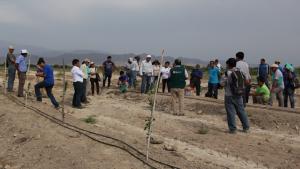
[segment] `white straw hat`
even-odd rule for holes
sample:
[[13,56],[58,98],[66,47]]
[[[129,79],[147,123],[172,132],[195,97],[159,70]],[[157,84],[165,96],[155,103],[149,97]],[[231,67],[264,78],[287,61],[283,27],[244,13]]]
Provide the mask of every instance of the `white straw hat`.
[[22,49],[21,52],[21,54],[28,54],[28,51],[26,49]]

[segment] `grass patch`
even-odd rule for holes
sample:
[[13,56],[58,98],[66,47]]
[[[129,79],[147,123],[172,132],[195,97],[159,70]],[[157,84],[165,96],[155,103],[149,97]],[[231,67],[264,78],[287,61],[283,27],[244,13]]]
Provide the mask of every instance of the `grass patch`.
[[203,124],[197,132],[199,134],[206,134],[210,131],[209,130],[208,126],[204,125]]
[[94,115],[91,116],[87,116],[89,117],[83,119],[84,122],[91,124],[94,124],[98,121],[96,120]]

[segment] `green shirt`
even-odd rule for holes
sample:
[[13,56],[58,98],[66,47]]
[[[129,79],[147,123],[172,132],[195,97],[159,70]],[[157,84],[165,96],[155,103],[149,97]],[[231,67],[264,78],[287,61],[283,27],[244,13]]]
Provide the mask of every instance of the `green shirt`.
[[262,94],[263,98],[265,102],[269,101],[270,97],[270,91],[266,85],[265,84],[261,87],[258,86],[256,90],[257,95],[258,94]]

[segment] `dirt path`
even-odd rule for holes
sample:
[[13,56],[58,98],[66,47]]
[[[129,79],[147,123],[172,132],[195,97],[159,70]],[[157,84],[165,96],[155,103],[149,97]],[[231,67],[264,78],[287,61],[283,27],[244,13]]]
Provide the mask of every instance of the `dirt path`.
[[[214,107],[206,104],[201,105],[201,102],[190,102],[186,109],[186,116],[179,117],[168,114],[167,111],[159,111],[156,116],[154,132],[156,136],[164,140],[165,144],[175,146],[177,150],[175,156],[180,156],[189,162],[197,164],[198,162],[212,165],[216,167],[227,168],[298,168],[300,164],[300,143],[299,130],[293,129],[300,121],[300,115],[281,112],[260,112],[256,109],[249,109],[249,111],[252,127],[251,133],[247,134],[239,133],[236,135],[230,135],[226,133],[227,128],[225,120],[225,114],[223,108],[215,105]],[[144,129],[145,120],[149,114],[149,106],[144,102],[147,102],[147,98],[132,95],[126,96],[126,100],[122,95],[115,95],[110,93],[99,97],[96,97],[88,107],[82,111],[74,111],[74,116],[78,118],[83,118],[91,115],[95,115],[98,121],[97,125],[104,125],[110,129],[115,129],[119,130],[121,134],[142,139],[145,135]],[[209,132],[206,134],[198,134],[198,132],[203,126],[207,126]],[[163,145],[159,146],[162,150]]]

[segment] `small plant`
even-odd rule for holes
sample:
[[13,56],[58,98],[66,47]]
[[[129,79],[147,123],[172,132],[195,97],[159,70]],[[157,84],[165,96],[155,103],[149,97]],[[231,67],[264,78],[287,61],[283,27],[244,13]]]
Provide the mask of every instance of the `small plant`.
[[98,121],[95,119],[95,116],[89,116],[86,118],[82,120],[85,122],[90,124],[94,124]]
[[[148,118],[144,121],[146,122],[144,128],[144,130],[149,130],[150,129],[150,125],[151,117],[146,117]],[[152,120],[155,121],[155,119]]]
[[207,126],[203,124],[202,125],[198,131],[197,133],[200,134],[206,134],[210,131],[209,130],[208,126]]

